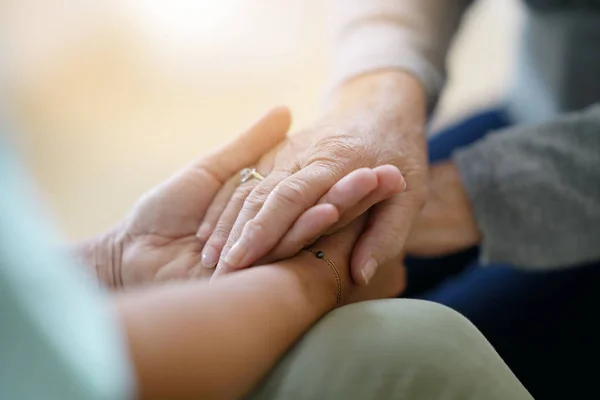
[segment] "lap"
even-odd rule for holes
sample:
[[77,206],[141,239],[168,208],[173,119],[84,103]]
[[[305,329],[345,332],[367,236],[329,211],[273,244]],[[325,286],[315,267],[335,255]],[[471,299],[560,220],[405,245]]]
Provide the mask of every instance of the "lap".
[[[462,253],[431,260],[407,259],[408,288],[407,296],[438,302],[454,309],[464,315],[479,328],[517,376],[536,398],[581,397],[594,388],[593,369],[588,369],[600,355],[599,333],[594,316],[600,307],[600,292],[597,287],[600,280],[600,261],[584,266],[566,266],[562,270],[545,272],[528,272],[505,265],[482,266],[477,261],[477,249],[472,249]],[[430,142],[430,160],[434,162],[449,158],[453,150],[465,146],[510,123],[503,114],[491,111],[469,119],[435,136]]]
[[363,399],[441,399],[450,398],[473,399],[530,399],[530,396],[478,330],[465,318],[446,307],[427,301],[396,299],[365,302],[344,307],[329,314],[319,323],[292,349],[250,398],[255,399],[322,399],[326,398]]
[[600,307],[600,292],[597,287],[600,280],[600,262],[557,271],[529,272],[503,265],[480,266],[476,261],[469,264],[462,272],[449,275],[446,280],[415,297],[441,303],[458,311],[474,323],[490,342],[515,374],[536,398],[572,397],[577,399],[595,388],[594,370],[587,367],[594,364],[600,355],[600,331],[594,317]]

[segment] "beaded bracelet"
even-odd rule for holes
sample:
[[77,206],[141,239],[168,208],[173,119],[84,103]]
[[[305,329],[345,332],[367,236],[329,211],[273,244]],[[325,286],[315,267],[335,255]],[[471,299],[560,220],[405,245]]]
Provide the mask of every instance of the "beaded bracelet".
[[319,250],[309,249],[311,248],[306,248],[302,250],[315,254],[314,255],[318,258],[324,260],[328,266],[333,272],[335,276],[337,289],[336,300],[337,304],[340,305],[342,300],[342,283],[340,275],[334,263],[330,259],[326,257],[324,252]]

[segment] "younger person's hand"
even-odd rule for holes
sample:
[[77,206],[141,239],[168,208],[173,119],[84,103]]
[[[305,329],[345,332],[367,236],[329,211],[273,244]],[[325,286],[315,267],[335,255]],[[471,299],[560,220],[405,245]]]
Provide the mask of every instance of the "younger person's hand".
[[281,262],[284,263],[307,263],[313,267],[318,266],[323,269],[323,278],[330,281],[333,293],[335,281],[335,275],[326,261],[316,256],[314,251],[322,251],[325,257],[335,265],[341,279],[342,289],[342,305],[369,300],[395,297],[403,292],[406,285],[404,265],[400,259],[386,263],[381,267],[367,285],[357,285],[352,278],[350,265],[353,249],[364,227],[367,218],[366,214],[337,233],[322,238],[309,247],[313,252],[303,251],[292,259]]
[[[200,265],[202,244],[196,237],[197,229],[213,199],[227,180],[234,176],[238,176],[241,169],[253,163],[285,139],[291,118],[288,110],[282,107],[273,109],[240,135],[219,149],[195,160],[182,170],[141,197],[131,212],[118,227],[112,230],[100,246],[96,246],[95,256],[98,275],[107,286],[124,287],[156,281],[187,279],[191,270]],[[211,271],[199,269],[209,276]]]
[[[275,108],[237,138],[216,151],[199,158],[175,175],[143,196],[126,219],[110,232],[79,245],[77,250],[80,256],[94,269],[102,283],[111,287],[124,287],[158,281],[210,277],[214,270],[200,266],[205,237],[197,237],[198,226],[221,212],[212,206],[219,203],[218,198],[230,195],[239,184],[240,170],[255,163],[262,156],[284,140],[291,119],[289,111],[284,108]],[[320,232],[337,222],[344,207],[353,207],[380,186],[379,171],[364,168],[352,172],[333,186],[329,193],[324,196],[324,202],[307,210],[281,240],[273,254],[295,254],[307,244],[315,240]]]

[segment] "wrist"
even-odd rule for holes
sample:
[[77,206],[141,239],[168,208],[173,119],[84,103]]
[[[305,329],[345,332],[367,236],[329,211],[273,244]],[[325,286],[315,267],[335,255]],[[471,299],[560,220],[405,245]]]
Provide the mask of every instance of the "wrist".
[[314,254],[302,251],[293,258],[282,262],[282,266],[290,269],[296,276],[302,287],[306,297],[315,308],[323,314],[337,307],[337,283],[335,275],[325,263],[323,260],[316,258]]
[[74,249],[76,256],[94,275],[102,286],[110,288],[117,288],[120,284],[120,276],[122,253],[122,241],[116,229],[76,244]]
[[351,116],[359,118],[376,119],[382,122],[392,123],[399,122],[404,125],[408,123],[423,127],[425,122],[426,114],[426,92],[419,80],[407,72],[400,70],[380,70],[358,76],[341,85],[329,98],[324,111],[326,118],[335,118]]
[[[329,242],[327,245],[314,247],[308,251],[300,251],[291,261],[290,266],[296,268],[308,285],[315,285],[316,290],[320,292],[324,298],[327,305],[328,310],[347,304],[356,287],[350,275],[350,257],[343,249],[347,248],[348,243],[342,242],[332,245],[336,242]],[[336,240],[331,235],[329,240]]]

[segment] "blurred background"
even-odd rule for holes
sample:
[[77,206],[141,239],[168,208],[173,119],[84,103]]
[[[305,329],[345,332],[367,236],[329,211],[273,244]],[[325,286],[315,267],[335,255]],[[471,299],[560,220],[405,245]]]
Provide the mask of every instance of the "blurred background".
[[[6,122],[29,169],[39,184],[41,194],[69,239],[83,238],[109,228],[126,213],[138,196],[196,156],[212,148],[239,132],[273,104],[287,104],[294,113],[294,130],[309,124],[317,114],[328,74],[328,0],[120,0],[3,0],[0,4],[0,103],[7,112]],[[480,0],[470,13],[450,55],[450,83],[432,123],[432,131],[473,110],[501,100],[511,75],[517,29],[523,19],[518,0]]]

